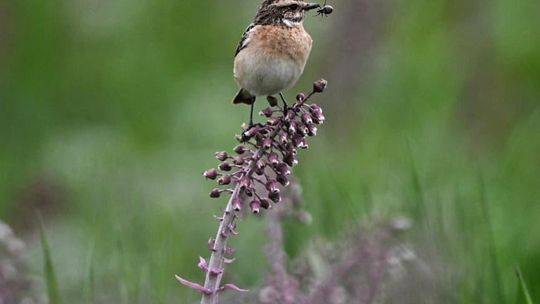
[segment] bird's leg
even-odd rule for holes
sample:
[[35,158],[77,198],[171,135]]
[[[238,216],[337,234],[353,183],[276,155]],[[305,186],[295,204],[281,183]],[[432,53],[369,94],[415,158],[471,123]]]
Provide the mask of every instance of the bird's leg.
[[243,131],[241,136],[243,142],[247,141],[250,137],[246,135],[246,132],[250,130],[254,125],[253,121],[254,111],[254,106],[256,98],[257,97],[253,97],[250,101],[249,103],[250,105],[250,113],[249,124],[245,130]]
[[254,108],[254,103],[255,102],[251,103],[250,108],[250,116],[248,130],[253,126],[253,122]]
[[289,108],[287,103],[282,93],[280,92],[279,91],[279,95],[282,100],[282,101],[284,105],[283,112],[286,113],[287,113],[288,109]]

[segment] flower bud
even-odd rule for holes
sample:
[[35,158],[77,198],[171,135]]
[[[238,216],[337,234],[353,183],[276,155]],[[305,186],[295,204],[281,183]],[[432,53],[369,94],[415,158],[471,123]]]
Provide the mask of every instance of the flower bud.
[[245,146],[243,145],[237,145],[234,149],[235,153],[239,154],[243,154],[247,150]]
[[293,138],[292,142],[295,147],[299,147],[301,144],[303,140],[303,137],[301,136],[297,136],[293,137]]
[[235,211],[240,211],[241,209],[241,202],[240,198],[236,197],[234,198],[233,199],[231,203],[232,206]]
[[264,174],[264,168],[255,168],[255,171],[254,169],[255,174],[260,176]]
[[290,175],[290,173],[291,173],[288,165],[284,163],[279,163],[279,164],[275,166],[276,171],[281,175]]
[[304,137],[300,136],[296,136],[298,137],[293,138],[293,142],[294,146],[299,148],[302,149],[307,149],[308,147],[308,146],[305,142]]
[[291,121],[289,125],[288,130],[289,134],[293,135],[294,134],[296,133],[297,125],[298,124],[294,121]]
[[297,101],[302,103],[302,101],[303,103],[306,97],[304,93],[299,93],[296,97],[296,99]]
[[308,136],[313,136],[317,135],[317,128],[316,126],[312,124],[309,124],[307,125],[308,129]]
[[215,153],[216,158],[221,161],[225,161],[228,157],[228,153],[224,151],[220,151]]
[[215,168],[211,168],[207,170],[203,173],[203,176],[208,179],[215,180],[218,175],[217,170]]
[[291,121],[292,120],[295,118],[296,114],[294,110],[291,110],[287,112],[286,116],[287,120]]
[[298,152],[297,153],[297,149],[293,146],[288,146],[288,149],[290,153],[294,156],[296,156]]
[[312,113],[312,117],[315,124],[322,124],[324,122],[325,118],[323,114],[322,115],[322,111],[321,113]]
[[313,123],[312,117],[311,117],[310,113],[303,113],[301,116],[302,121],[306,124],[310,124]]
[[267,96],[267,100],[270,106],[273,107],[277,106],[278,105],[278,101],[276,97],[272,96]]
[[313,85],[313,91],[317,93],[321,93],[326,89],[327,85],[327,81],[323,79],[322,79],[315,81]]
[[210,195],[211,198],[216,198],[220,197],[222,190],[218,188],[216,188],[212,190],[209,195]]
[[259,200],[257,199],[255,199],[251,201],[249,206],[250,206],[251,211],[256,214],[258,214],[260,211],[261,204]]
[[230,184],[231,180],[231,176],[229,175],[224,175],[220,177],[217,181],[218,184],[221,185],[226,185]]
[[290,183],[287,177],[288,176],[282,175],[277,175],[276,179],[280,184],[284,186],[288,186]]
[[285,155],[283,159],[284,162],[291,167],[295,166],[298,162],[293,154],[294,153],[289,153]]
[[323,112],[321,107],[315,104],[310,104],[312,105],[309,105],[310,112],[313,114],[314,113],[320,113],[322,114]]
[[308,134],[309,130],[306,126],[307,125],[301,124],[298,127],[298,133],[302,136],[306,136]]
[[269,117],[271,117],[273,115],[273,111],[271,107],[266,107],[268,108],[265,108],[258,113],[262,116]]
[[272,139],[268,138],[267,138],[262,141],[261,145],[263,149],[270,149],[272,146]]
[[312,104],[311,106],[310,104],[310,111],[313,121],[317,124],[321,124],[325,119],[322,109],[317,105],[316,104]]
[[241,189],[247,189],[251,188],[251,182],[248,178],[244,177],[239,180],[238,185],[239,185]]
[[288,141],[287,134],[283,133],[282,132],[279,136],[279,141],[282,145],[286,145]]
[[268,196],[268,198],[274,202],[275,203],[279,203],[281,201],[281,197],[279,193],[271,192],[270,192]]
[[221,163],[220,163],[218,167],[219,167],[220,170],[226,171],[230,171],[232,169],[231,165],[227,162],[226,161]]
[[235,156],[233,159],[235,164],[237,165],[241,165],[244,164],[244,160],[243,158],[239,156]]
[[267,159],[270,164],[275,165],[279,164],[279,158],[277,154],[278,153],[272,152],[268,154]]
[[264,160],[261,159],[257,161],[255,165],[256,165],[256,169],[260,170],[264,170],[264,169],[266,165],[266,162],[265,164]]
[[266,183],[266,189],[271,193],[278,193],[280,192],[278,184],[276,180],[271,180]]
[[269,209],[271,205],[270,204],[269,200],[266,198],[261,198],[260,201],[260,206],[265,209]]

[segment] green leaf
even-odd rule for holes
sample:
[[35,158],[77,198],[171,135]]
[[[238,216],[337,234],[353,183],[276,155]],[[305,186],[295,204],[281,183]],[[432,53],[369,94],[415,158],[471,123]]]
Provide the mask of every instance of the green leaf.
[[95,302],[95,283],[94,262],[94,254],[93,245],[90,250],[88,261],[88,274],[86,290],[86,303],[89,304],[94,304]]
[[491,270],[491,274],[490,278],[492,279],[493,287],[494,288],[493,293],[495,295],[497,303],[502,304],[507,303],[504,292],[504,288],[500,272],[497,253],[497,249],[495,241],[495,236],[490,211],[490,206],[488,202],[484,177],[480,168],[478,168],[478,173],[480,198],[480,202],[483,216],[486,227],[486,239],[488,246],[488,260]]
[[520,287],[524,297],[525,297],[525,303],[528,304],[533,304],[533,302],[528,290],[528,289],[524,280],[520,269],[519,266],[516,266],[515,270],[517,275]]
[[42,220],[40,216],[40,223],[41,221],[40,230],[40,234],[43,252],[44,260],[44,273],[47,286],[47,295],[49,300],[49,304],[61,304],[57,280],[56,276],[53,263],[51,257],[50,251],[46,236],[44,230],[44,226]]

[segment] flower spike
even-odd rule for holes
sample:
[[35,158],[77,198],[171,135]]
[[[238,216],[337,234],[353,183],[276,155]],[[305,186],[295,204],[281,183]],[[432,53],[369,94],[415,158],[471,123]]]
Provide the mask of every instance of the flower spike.
[[219,151],[214,154],[220,162],[217,167],[206,170],[203,174],[206,179],[216,182],[218,187],[210,191],[210,197],[217,198],[230,194],[222,216],[214,216],[220,222],[216,236],[208,241],[208,247],[211,252],[210,259],[199,258],[198,267],[205,272],[205,284],[200,285],[176,276],[180,283],[203,294],[202,304],[213,304],[218,302],[219,293],[227,289],[242,292],[249,291],[232,284],[225,284],[220,287],[225,265],[232,263],[235,259],[229,259],[224,255],[234,255],[234,249],[226,246],[229,237],[237,234],[235,222],[245,208],[255,214],[259,213],[282,201],[282,188],[290,185],[289,177],[293,167],[298,165],[298,152],[308,148],[307,139],[317,134],[317,126],[325,121],[322,109],[317,105],[308,103],[312,96],[325,90],[328,83],[322,79],[314,82],[312,91],[308,94],[299,93],[291,106],[279,107],[276,97],[268,97],[270,107],[264,109],[259,113],[267,122],[250,125],[244,124],[242,134],[235,137],[240,143],[233,148],[233,152]]

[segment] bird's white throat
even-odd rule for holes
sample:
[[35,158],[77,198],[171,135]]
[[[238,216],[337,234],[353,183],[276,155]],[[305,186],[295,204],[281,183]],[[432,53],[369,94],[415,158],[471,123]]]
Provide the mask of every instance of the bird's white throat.
[[302,21],[296,21],[284,18],[283,21],[283,23],[287,26],[291,28],[294,27],[301,25]]

